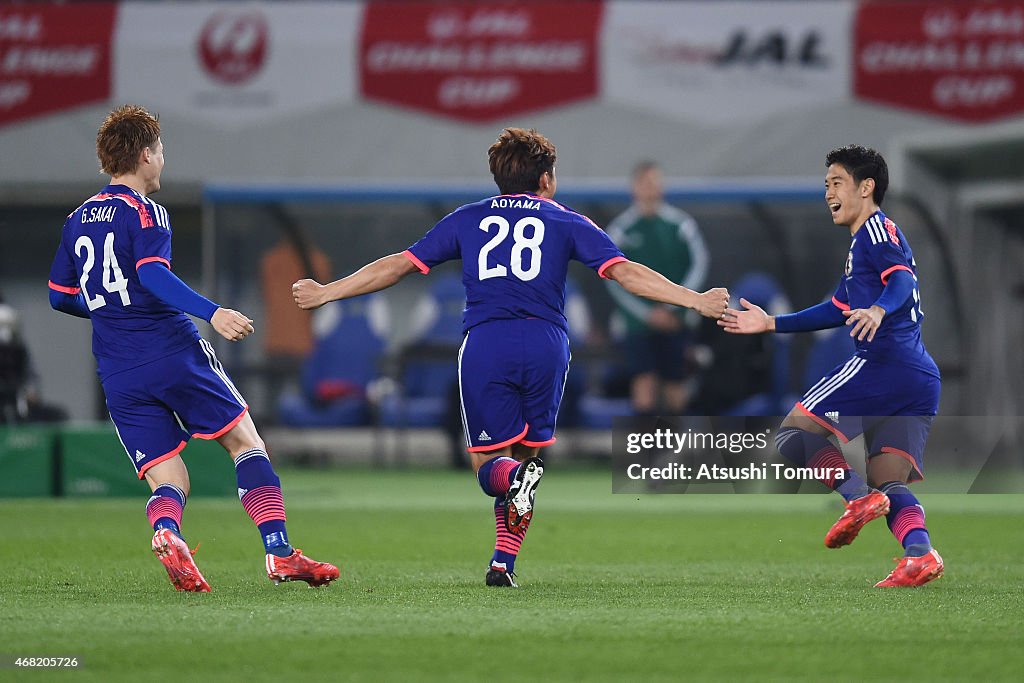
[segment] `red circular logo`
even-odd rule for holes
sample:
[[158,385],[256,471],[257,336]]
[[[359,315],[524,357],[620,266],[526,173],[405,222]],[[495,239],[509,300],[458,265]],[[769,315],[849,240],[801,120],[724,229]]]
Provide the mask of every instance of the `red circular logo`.
[[269,28],[265,17],[259,13],[229,13],[223,12],[212,15],[203,27],[199,39],[198,49],[201,63],[208,73],[215,79],[228,84],[239,85],[253,78],[262,68],[266,58]]

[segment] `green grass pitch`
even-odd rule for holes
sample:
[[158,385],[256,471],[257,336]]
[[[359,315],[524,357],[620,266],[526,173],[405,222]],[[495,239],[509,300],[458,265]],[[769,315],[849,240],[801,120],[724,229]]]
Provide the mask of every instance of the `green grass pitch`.
[[[482,579],[494,538],[490,505],[468,473],[428,471],[282,471],[291,538],[311,556],[340,564],[341,581],[318,591],[301,584],[274,585],[265,578],[259,537],[236,500],[196,498],[188,503],[183,528],[214,591],[205,595],[176,593],[151,553],[143,500],[0,500],[0,680],[109,681],[187,679],[207,681],[318,680],[515,680],[897,680],[901,681],[1018,680],[1024,665],[1024,496],[932,495],[924,498],[934,542],[946,560],[947,576],[919,590],[882,590],[871,587],[890,570],[898,548],[882,521],[873,522],[847,549],[826,550],[822,535],[842,510],[837,496],[670,495],[612,496],[608,472],[551,467],[539,492],[536,515],[517,567],[521,590],[486,588]],[[13,656],[77,656],[82,664],[78,671],[17,670],[9,665]]]

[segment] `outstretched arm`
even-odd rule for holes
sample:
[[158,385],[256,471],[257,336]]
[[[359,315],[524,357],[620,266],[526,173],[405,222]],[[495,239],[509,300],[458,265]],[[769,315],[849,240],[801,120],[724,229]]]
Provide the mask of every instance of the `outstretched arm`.
[[392,286],[408,275],[418,270],[417,266],[403,254],[397,253],[376,260],[350,275],[325,285],[310,279],[300,280],[292,285],[292,291],[296,304],[303,309],[313,309],[335,300],[350,298],[375,292]]
[[254,332],[251,319],[234,310],[222,308],[194,291],[183,281],[175,275],[163,263],[154,261],[139,266],[137,270],[141,284],[149,291],[163,302],[184,312],[209,322],[220,335],[230,341],[239,341]]
[[659,273],[644,265],[636,262],[625,260],[609,266],[604,273],[606,277],[615,281],[630,293],[658,302],[694,309],[702,315],[711,318],[720,318],[724,313],[728,304],[729,294],[725,288],[716,288],[700,293],[673,283]]
[[740,303],[744,310],[727,309],[724,316],[717,324],[727,332],[738,334],[754,334],[766,332],[799,332],[833,328],[843,325],[845,321],[843,311],[830,301],[816,305],[795,313],[778,316],[769,315],[762,308],[741,297]]
[[219,307],[213,302],[207,299],[193,290],[183,281],[174,274],[167,266],[160,262],[153,261],[138,266],[137,271],[140,282],[147,290],[164,302],[184,312],[209,322],[215,312]]

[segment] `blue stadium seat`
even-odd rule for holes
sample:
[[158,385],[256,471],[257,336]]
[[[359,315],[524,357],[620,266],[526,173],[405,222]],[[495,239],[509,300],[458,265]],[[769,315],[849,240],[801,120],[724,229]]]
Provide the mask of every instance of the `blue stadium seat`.
[[462,319],[465,306],[465,292],[459,274],[443,274],[434,277],[414,308],[413,338],[397,357],[398,391],[382,397],[380,405],[380,419],[382,425],[401,427],[435,427],[443,425],[448,411],[456,411],[454,388],[458,381],[457,368],[458,350],[462,342]]
[[314,319],[315,347],[304,363],[301,373],[301,393],[286,393],[280,397],[278,405],[279,416],[283,425],[298,427],[368,426],[373,420],[373,408],[367,394],[369,384],[380,376],[379,363],[386,345],[388,318],[386,299],[380,295],[370,295],[354,299],[329,303],[317,312]]

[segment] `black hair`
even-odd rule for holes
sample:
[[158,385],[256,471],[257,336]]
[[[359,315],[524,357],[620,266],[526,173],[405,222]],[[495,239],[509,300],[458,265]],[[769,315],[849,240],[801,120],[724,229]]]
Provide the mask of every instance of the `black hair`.
[[872,197],[876,205],[881,205],[887,190],[889,181],[887,165],[882,155],[874,149],[858,145],[848,145],[834,149],[827,154],[825,162],[827,168],[835,163],[847,170],[857,184],[868,178],[872,178],[876,182]]

